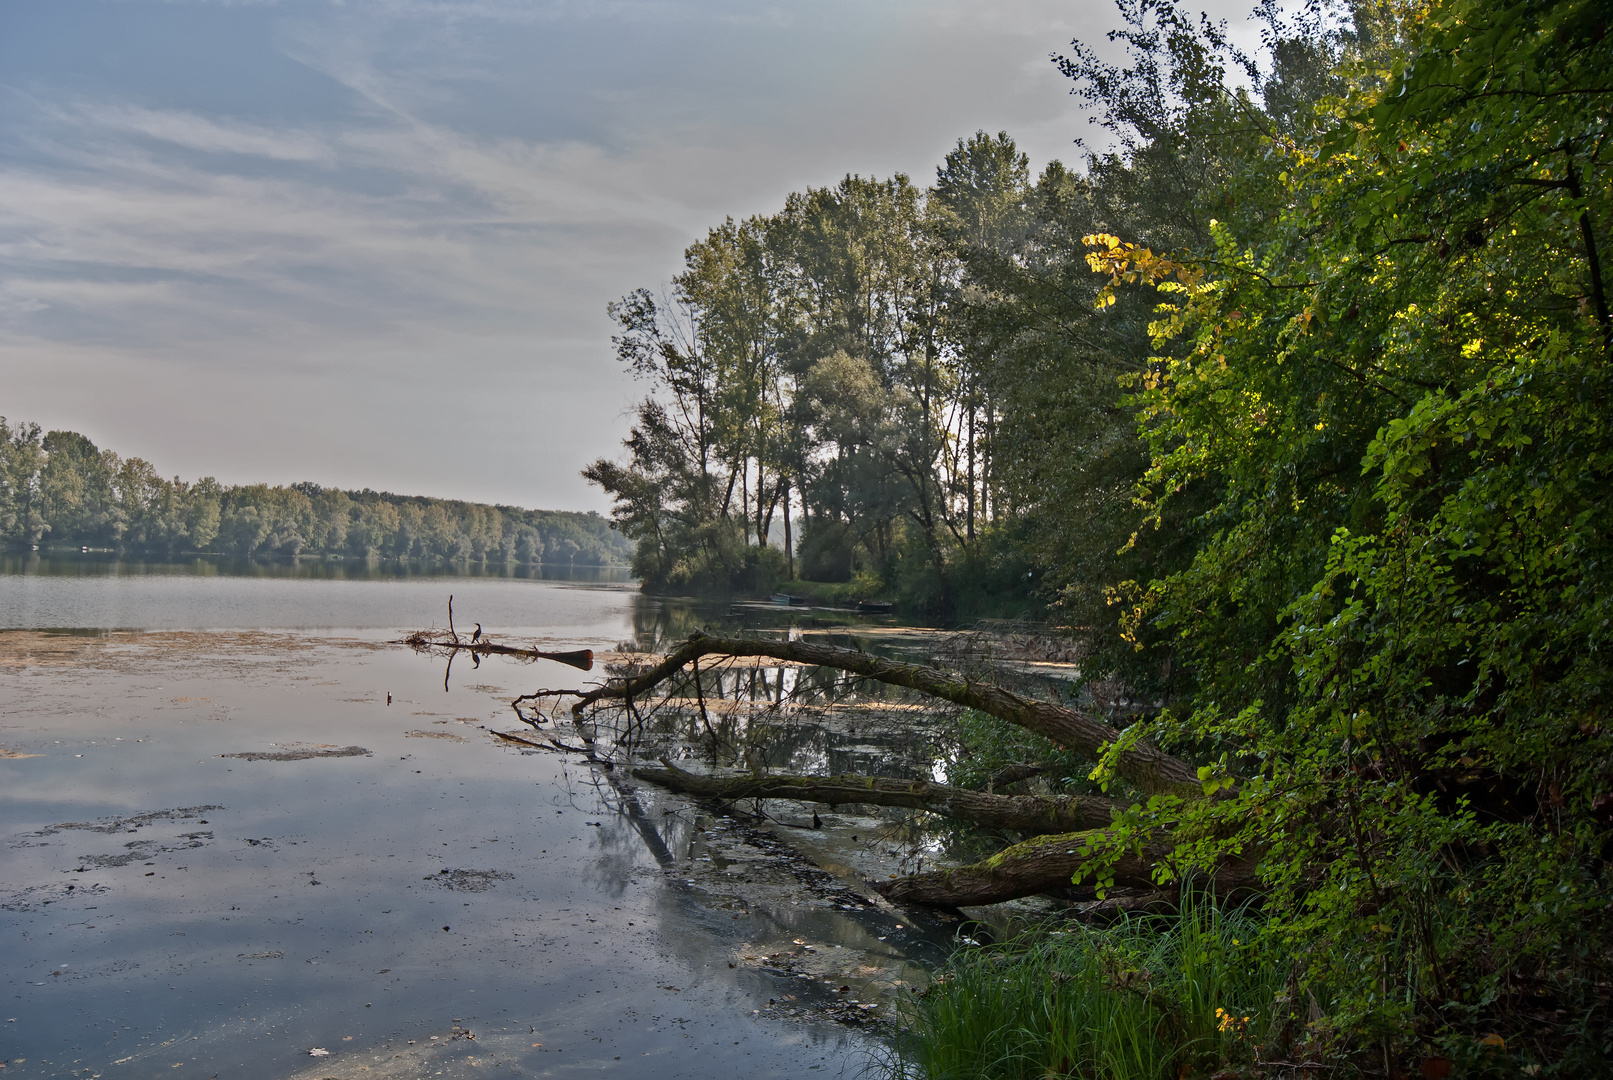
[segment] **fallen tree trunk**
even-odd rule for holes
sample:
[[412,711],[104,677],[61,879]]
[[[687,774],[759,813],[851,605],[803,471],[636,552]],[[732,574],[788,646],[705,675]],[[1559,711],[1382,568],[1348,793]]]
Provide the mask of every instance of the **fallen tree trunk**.
[[[978,710],[1037,733],[1066,748],[1095,760],[1121,735],[1119,731],[1095,716],[1070,707],[1024,697],[1001,687],[921,665],[906,664],[855,650],[799,641],[775,641],[745,638],[721,638],[697,633],[658,664],[640,674],[582,694],[571,710],[579,718],[587,707],[601,701],[639,697],[703,656],[763,656],[787,662],[837,669],[892,685],[907,687],[953,703]],[[1116,774],[1144,792],[1203,796],[1201,781],[1193,766],[1142,740],[1117,755]]]
[[[1089,852],[1101,847],[1107,838],[1103,829],[1034,838],[1012,846],[974,864],[898,878],[876,886],[891,902],[949,907],[985,905],[1055,890],[1070,885],[1075,874],[1082,871],[1089,879],[1099,857]],[[1161,886],[1152,876],[1152,867],[1170,853],[1168,847],[1149,845],[1140,859],[1134,852],[1124,852],[1108,870],[1114,885],[1158,890]],[[1204,883],[1223,899],[1235,899],[1259,890],[1260,884],[1251,862],[1241,860],[1222,864]]]
[[663,759],[664,769],[636,768],[631,772],[634,777],[674,791],[718,799],[778,798],[835,805],[852,804],[891,806],[928,811],[983,826],[1013,830],[1027,834],[1067,833],[1108,826],[1122,805],[1111,799],[1084,795],[1044,798],[1029,796],[1003,796],[922,781],[911,781],[853,775],[824,777],[785,775],[708,776],[680,770]]
[[476,656],[495,655],[510,656],[533,660],[548,659],[586,671],[592,670],[593,650],[549,651],[534,648],[523,648],[498,644],[484,638],[471,642],[464,641],[452,636],[433,635],[419,630],[402,639],[401,643],[424,653],[442,649],[445,653],[466,652]]
[[[1160,890],[1153,873],[1172,854],[1169,834],[1160,835],[1140,851],[1108,852],[1109,828],[1122,801],[1089,795],[1049,798],[998,795],[925,782],[858,776],[704,776],[679,769],[663,759],[664,769],[636,768],[636,778],[685,793],[717,799],[780,798],[811,802],[896,806],[932,812],[977,824],[1037,835],[974,864],[894,879],[876,886],[892,902],[950,907],[984,905],[1066,888],[1077,874],[1112,885]],[[653,667],[588,691],[539,691],[522,699],[576,696],[572,711],[580,726],[590,705],[621,700],[630,710],[634,701],[705,656],[770,658],[781,662],[835,669],[891,685],[909,688],[1010,722],[1093,759],[1102,758],[1122,732],[1082,710],[1022,696],[1004,688],[926,666],[902,663],[855,650],[806,642],[714,637],[698,632]],[[1140,740],[1112,755],[1115,774],[1143,792],[1205,797],[1198,772],[1191,764]],[[1260,890],[1251,860],[1230,860],[1202,881],[1224,898]],[[1034,767],[1018,766],[1001,774],[1004,783],[1035,772]],[[465,648],[457,641],[426,641],[421,644]]]

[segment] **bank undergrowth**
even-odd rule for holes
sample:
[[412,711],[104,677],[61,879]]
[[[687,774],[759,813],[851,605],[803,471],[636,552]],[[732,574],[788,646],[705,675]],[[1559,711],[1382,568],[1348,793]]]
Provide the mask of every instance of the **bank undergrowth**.
[[1288,1012],[1288,956],[1263,939],[1261,920],[1249,911],[1199,899],[1186,904],[1178,915],[1130,917],[1106,929],[1073,925],[1039,929],[1000,944],[966,947],[956,953],[925,995],[910,1003],[905,1036],[899,1047],[895,1074],[937,1080],[1039,1080],[1049,1076],[1102,1077],[1106,1080],[1164,1080],[1184,1075],[1207,1075],[1253,1062],[1258,1045],[1281,1037]]

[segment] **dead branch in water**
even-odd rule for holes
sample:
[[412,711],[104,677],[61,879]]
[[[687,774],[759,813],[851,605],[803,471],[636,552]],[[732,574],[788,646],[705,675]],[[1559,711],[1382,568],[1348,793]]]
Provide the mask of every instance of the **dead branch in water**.
[[[1172,848],[1168,835],[1146,846],[1141,854],[1126,852],[1115,861],[1096,854],[1107,846],[1107,830],[1125,804],[1108,798],[1082,795],[1058,797],[1003,796],[928,782],[860,776],[735,775],[707,776],[681,770],[663,757],[663,769],[636,768],[633,777],[682,793],[722,800],[778,798],[812,802],[890,806],[924,810],[978,825],[1013,830],[1033,837],[974,864],[873,883],[875,888],[893,902],[948,907],[984,905],[1066,888],[1078,873],[1091,877],[1098,865],[1115,886],[1147,888],[1158,903],[1164,895],[1154,877],[1154,866],[1169,856]],[[1259,888],[1252,861],[1235,861],[1218,867],[1209,884],[1223,897],[1245,896]]]
[[[571,711],[579,718],[588,706],[601,701],[641,696],[705,655],[770,657],[778,660],[838,669],[888,684],[909,688],[953,703],[978,710],[1041,735],[1095,761],[1122,737],[1120,731],[1094,715],[1071,707],[1021,696],[1003,687],[921,665],[908,664],[856,650],[805,642],[718,637],[697,633],[658,664],[633,677],[613,681],[580,696]],[[1199,797],[1203,795],[1201,779],[1193,765],[1140,740],[1116,755],[1115,771],[1121,778],[1145,792]]]
[[503,645],[484,638],[475,642],[466,642],[456,636],[426,631],[416,631],[397,641],[420,652],[450,656],[462,652],[477,657],[492,655],[509,656],[529,660],[548,659],[586,671],[592,670],[594,655],[591,650],[552,651]]
[[[721,800],[781,798],[812,802],[899,806],[1032,836],[980,862],[956,868],[911,875],[877,884],[878,889],[894,902],[952,907],[987,904],[1065,888],[1077,875],[1100,876],[1108,883],[1157,890],[1156,870],[1171,857],[1173,843],[1169,834],[1156,833],[1139,849],[1115,852],[1109,829],[1129,802],[1091,795],[1048,797],[998,795],[939,784],[861,776],[704,776],[680,770],[663,758],[664,769],[636,768],[634,777],[674,790]],[[1025,696],[988,681],[849,649],[807,642],[712,636],[697,632],[658,663],[587,690],[542,690],[520,696],[511,704],[522,721],[534,727],[544,720],[526,715],[520,706],[549,699],[574,698],[571,712],[590,759],[608,770],[612,764],[596,757],[583,726],[589,708],[619,702],[631,730],[641,704],[663,683],[693,680],[695,701],[709,733],[710,723],[700,676],[700,658],[768,658],[784,664],[834,669],[980,711],[1043,736],[1092,760],[1110,760],[1115,775],[1143,793],[1205,798],[1204,788],[1195,766],[1141,739],[1122,743],[1122,732],[1088,711]],[[418,632],[403,641],[422,651],[555,659],[589,669],[592,653],[555,654],[496,645],[481,639],[465,643],[451,629],[448,636]],[[1245,894],[1258,888],[1253,861],[1233,860],[1216,867],[1210,882],[1221,895]],[[1002,782],[1012,782],[1037,771],[1023,765],[1003,772]]]
[[496,644],[483,634],[480,623],[476,623],[476,629],[468,643],[458,637],[453,620],[453,597],[451,593],[448,599],[448,630],[446,635],[438,631],[416,630],[395,643],[404,644],[418,652],[448,656],[450,671],[453,657],[461,652],[470,654],[478,668],[482,656],[493,655],[511,656],[527,660],[548,659],[586,671],[592,670],[593,650],[552,651]]
[[[1114,885],[1158,890],[1160,885],[1153,876],[1153,867],[1171,854],[1168,844],[1148,844],[1140,856],[1128,850],[1115,859],[1101,860],[1093,854],[1106,847],[1111,838],[1101,829],[1037,837],[1007,848],[979,862],[955,868],[911,875],[875,885],[891,902],[956,907],[996,903],[1069,886],[1077,874],[1094,877],[1095,866],[1101,866]],[[1252,861],[1240,860],[1223,863],[1208,881],[1218,896],[1233,899],[1260,891],[1261,886]]]
[[[640,769],[634,775],[667,787],[720,798],[756,797],[905,806],[1036,835],[975,864],[899,878],[876,886],[893,902],[953,907],[988,904],[1065,888],[1078,874],[1157,891],[1156,869],[1168,860],[1174,847],[1169,834],[1158,834],[1139,851],[1113,852],[1109,827],[1123,803],[1088,795],[1050,801],[966,791],[947,786],[859,777],[701,777],[663,764],[667,770]],[[1041,735],[1094,761],[1110,757],[1116,774],[1141,792],[1203,798],[1206,794],[1195,766],[1140,739],[1111,756],[1110,749],[1122,739],[1121,730],[1082,710],[1021,695],[990,682],[848,649],[806,642],[717,637],[698,632],[657,664],[580,695],[571,710],[579,722],[588,708],[601,702],[637,698],[706,657],[767,657],[781,662],[836,669],[978,710]],[[1221,895],[1247,895],[1260,887],[1252,860],[1233,860],[1216,867],[1209,882]]]
[[590,753],[586,748],[570,746],[552,737],[548,738],[546,742],[541,742],[510,732],[502,732],[493,730],[489,733],[499,739],[544,751],[582,754],[586,756]]
[[711,776],[684,771],[663,758],[663,768],[634,768],[632,776],[671,790],[727,801],[755,798],[773,798],[841,805],[879,805],[924,810],[980,825],[1028,834],[1060,833],[1108,826],[1124,804],[1098,796],[1035,797],[995,795],[937,783],[851,775],[831,776],[804,776],[783,774]]

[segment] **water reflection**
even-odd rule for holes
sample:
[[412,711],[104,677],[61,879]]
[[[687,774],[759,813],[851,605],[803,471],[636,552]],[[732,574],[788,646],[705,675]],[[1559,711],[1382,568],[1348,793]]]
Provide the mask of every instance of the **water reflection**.
[[[969,839],[907,814],[857,808],[794,805],[706,807],[631,780],[630,767],[665,756],[691,767],[930,776],[944,751],[944,716],[888,687],[774,663],[711,666],[634,715],[598,713],[578,730],[567,712],[541,729],[588,753],[542,752],[489,737],[515,725],[508,700],[539,685],[574,685],[579,673],[548,662],[461,664],[446,687],[438,664],[384,644],[403,630],[444,623],[448,592],[456,594],[456,617],[563,647],[618,648],[621,665],[697,629],[804,635],[900,654],[922,656],[934,635],[837,612],[645,597],[633,588],[495,576],[347,578],[173,570],[171,565],[76,559],[59,572],[36,569],[0,575],[0,617],[28,626],[377,627],[360,635],[200,631],[86,637],[12,632],[14,665],[0,664],[0,707],[11,719],[0,754],[0,799],[8,829],[0,928],[13,945],[0,963],[16,998],[8,1074],[43,1076],[119,1063],[123,1075],[276,1077],[295,1073],[313,1046],[333,1051],[309,1076],[542,1074],[820,1076],[875,1048],[858,1027],[776,1022],[836,1016],[859,1023],[922,980],[954,928],[914,922],[874,901],[865,884],[965,849]],[[194,820],[153,819],[140,836],[48,827],[213,806]],[[370,754],[302,756],[301,749],[349,746]]]
[[[150,562],[88,556],[62,558],[32,555],[0,557],[0,628],[203,629],[414,629],[446,624],[448,596],[456,595],[483,623],[552,635],[568,634],[578,639],[618,641],[639,594],[623,571],[588,569],[569,574],[540,567],[507,574],[480,567],[461,567],[461,574],[391,563],[323,563],[313,560],[263,562],[227,559]],[[578,580],[612,574],[622,579],[616,583]]]
[[621,566],[479,562],[456,562],[311,556],[250,558],[209,554],[184,558],[141,558],[101,552],[80,553],[0,553],[0,575],[32,575],[62,577],[118,577],[141,576],[197,577],[235,577],[321,581],[385,581],[415,579],[495,579],[549,581],[595,584],[625,584],[633,582],[629,569]]
[[[120,1076],[285,1077],[312,1063],[311,1077],[546,1074],[820,1076],[872,1047],[850,1028],[778,1023],[770,1003],[835,993],[825,983],[767,971],[742,957],[777,953],[796,937],[835,931],[799,884],[756,902],[692,884],[714,828],[588,764],[492,741],[487,732],[511,724],[506,702],[534,670],[495,659],[445,693],[436,665],[370,637],[178,632],[81,637],[0,633],[0,707],[9,718],[0,765],[5,872],[0,890],[1,971],[11,1003],[4,1037],[8,1076],[93,1075],[116,1065]],[[753,856],[757,881],[775,860]],[[353,745],[369,753],[308,753]]]

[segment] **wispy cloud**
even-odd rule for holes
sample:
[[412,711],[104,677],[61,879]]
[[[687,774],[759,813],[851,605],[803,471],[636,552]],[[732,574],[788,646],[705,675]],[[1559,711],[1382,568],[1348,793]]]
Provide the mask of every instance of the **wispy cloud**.
[[[1046,55],[1108,24],[1104,10],[1045,0],[988,4],[907,0],[764,6],[732,0],[672,3],[487,0],[225,4],[119,0],[107,8],[181,60],[158,63],[120,39],[101,54],[51,0],[11,0],[5,20],[27,12],[40,39],[0,93],[0,412],[80,428],[172,471],[239,479],[311,479],[552,505],[602,505],[575,475],[580,464],[616,449],[619,415],[634,391],[611,360],[605,301],[675,273],[683,247],[724,216],[771,211],[788,191],[855,173],[907,171],[923,182],[954,139],[979,127],[1013,131],[1039,163],[1067,151],[1084,128]],[[475,439],[483,466],[467,470],[424,433]]]
[[305,133],[248,124],[219,122],[191,112],[159,110],[127,105],[100,106],[98,117],[87,117],[93,126],[128,136],[142,136],[188,150],[212,154],[242,155],[280,161],[329,161],[328,147],[322,139]]

